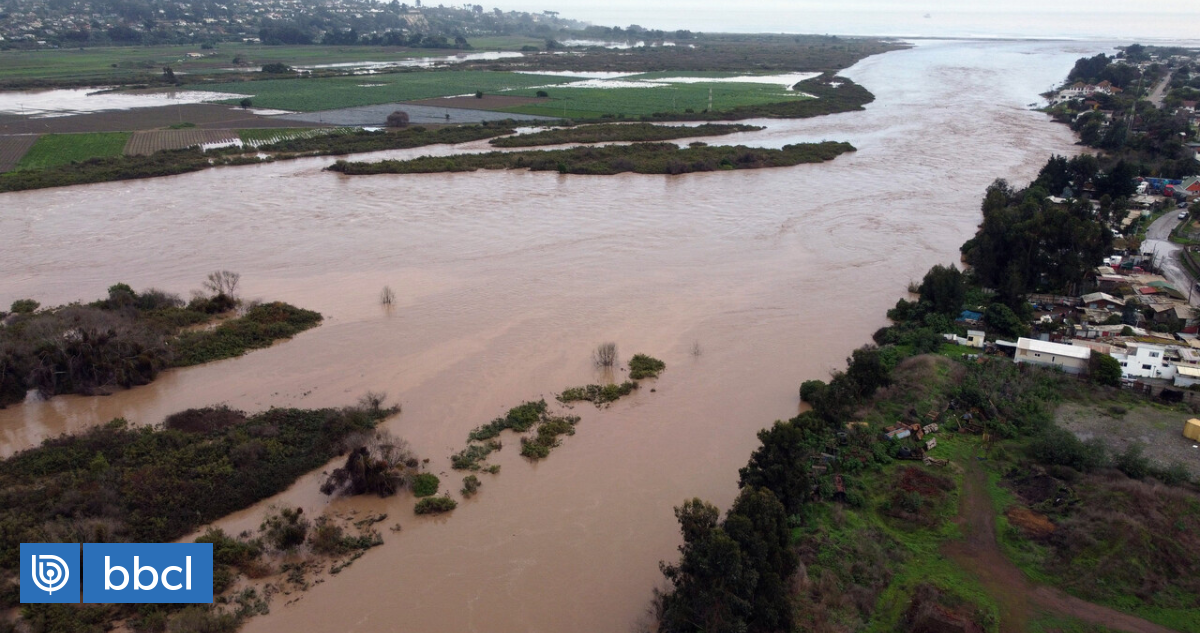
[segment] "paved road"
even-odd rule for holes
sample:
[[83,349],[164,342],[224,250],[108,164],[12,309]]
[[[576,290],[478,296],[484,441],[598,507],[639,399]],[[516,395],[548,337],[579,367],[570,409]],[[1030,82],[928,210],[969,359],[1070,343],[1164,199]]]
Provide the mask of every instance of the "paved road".
[[[1156,262],[1169,282],[1186,295],[1191,287],[1193,282],[1189,274],[1179,261],[1181,246],[1168,240],[1170,234],[1180,222],[1177,210],[1171,210],[1151,224],[1147,231],[1142,247],[1142,252],[1150,252],[1155,253]],[[1192,298],[1193,305],[1200,304],[1200,296]]]
[[1163,100],[1167,86],[1169,86],[1173,73],[1169,72],[1163,80],[1157,85],[1148,98],[1156,107],[1161,109]]

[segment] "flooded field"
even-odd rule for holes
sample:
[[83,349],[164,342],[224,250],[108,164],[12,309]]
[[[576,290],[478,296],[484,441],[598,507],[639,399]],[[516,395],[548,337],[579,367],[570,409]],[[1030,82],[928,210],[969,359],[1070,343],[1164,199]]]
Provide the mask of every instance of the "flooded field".
[[0,115],[14,115],[41,118],[68,116],[114,110],[123,110],[192,104],[239,98],[241,95],[185,90],[154,92],[108,92],[92,88],[79,89],[61,89],[0,92]]
[[[659,382],[606,410],[578,406],[579,430],[547,459],[531,466],[509,445],[493,459],[503,470],[447,518],[417,519],[409,496],[329,502],[317,492],[318,473],[310,474],[272,502],[299,504],[312,514],[328,509],[385,512],[404,527],[339,575],[248,624],[246,631],[627,631],[641,618],[659,574],[657,561],[674,557],[679,538],[671,507],[695,495],[725,507],[736,493],[736,470],[755,446],[757,429],[797,412],[799,382],[824,376],[884,323],[884,312],[931,264],[957,262],[959,245],[975,230],[983,189],[998,175],[1021,183],[1033,177],[1049,153],[1075,153],[1071,132],[1026,106],[1067,73],[1076,58],[1110,49],[1091,43],[933,42],[864,60],[844,74],[877,94],[868,110],[799,121],[748,121],[769,129],[708,140],[776,147],[802,141],[845,140],[859,149],[828,163],[783,169],[708,173],[676,177],[575,177],[517,172],[344,177],[322,171],[331,158],[212,170],[186,176],[0,195],[0,305],[28,296],[47,304],[98,297],[115,281],[185,293],[216,268],[240,271],[246,296],[280,299],[325,313],[327,322],[289,342],[239,358],[166,374],[151,385],[104,398],[62,397],[0,410],[0,449],[4,454],[120,416],[147,425],[178,409],[221,402],[246,409],[347,404],[367,390],[387,391],[405,410],[386,425],[411,443],[452,490],[459,486],[447,456],[462,447],[468,431],[517,404],[597,379],[589,354],[600,341],[617,341],[623,360],[640,351],[662,358],[669,366]],[[222,521],[234,531],[258,525],[265,504]],[[378,153],[393,158],[451,152],[449,147]],[[396,290],[397,303],[385,311],[376,299],[384,284]]]

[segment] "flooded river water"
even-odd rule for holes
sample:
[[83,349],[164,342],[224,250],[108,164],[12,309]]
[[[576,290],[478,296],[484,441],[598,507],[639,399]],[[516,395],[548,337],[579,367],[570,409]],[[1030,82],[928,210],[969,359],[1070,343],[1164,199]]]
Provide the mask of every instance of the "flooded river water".
[[[1026,107],[1066,74],[1076,58],[1109,49],[1096,43],[931,42],[865,60],[845,73],[878,96],[866,111],[800,121],[769,121],[767,130],[713,141],[777,146],[798,141],[847,140],[859,149],[824,165],[680,176],[572,177],[545,172],[348,177],[322,172],[329,158],[215,170],[180,177],[0,195],[0,304],[29,296],[48,304],[98,297],[115,281],[185,293],[217,267],[241,272],[245,296],[280,299],[327,314],[326,324],[283,344],[236,359],[166,374],[153,384],[105,398],[62,397],[0,410],[0,448],[5,454],[118,416],[153,424],[172,411],[220,402],[247,409],[348,404],[367,390],[387,391],[405,410],[386,426],[409,441],[455,491],[460,477],[447,464],[470,430],[516,404],[596,379],[589,354],[600,341],[617,341],[623,358],[640,351],[665,359],[669,367],[658,383],[603,411],[578,406],[579,431],[543,462],[531,466],[509,445],[493,460],[504,468],[449,517],[413,518],[411,498],[337,500],[336,509],[385,511],[405,527],[340,574],[246,625],[247,631],[627,631],[639,619],[660,576],[657,561],[674,557],[679,538],[671,507],[695,495],[726,507],[736,493],[736,469],[746,462],[759,428],[797,413],[799,382],[824,376],[884,323],[884,311],[932,264],[958,261],[958,246],[975,230],[982,191],[996,176],[1027,182],[1050,154],[1076,152],[1069,129]],[[314,473],[274,500],[324,510]],[[224,520],[233,530],[257,525],[262,506]],[[385,312],[376,299],[384,284],[397,291],[397,305]],[[429,149],[380,155],[415,156]]]

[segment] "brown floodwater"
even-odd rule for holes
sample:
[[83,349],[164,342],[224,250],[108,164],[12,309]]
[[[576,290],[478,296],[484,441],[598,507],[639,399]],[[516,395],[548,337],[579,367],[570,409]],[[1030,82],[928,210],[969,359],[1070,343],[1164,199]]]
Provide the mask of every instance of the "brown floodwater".
[[[1028,181],[1051,153],[1075,153],[1071,132],[1026,107],[1068,72],[1075,58],[1108,49],[1093,43],[1005,42],[931,42],[865,60],[845,73],[878,96],[867,110],[809,120],[764,122],[768,130],[709,141],[777,146],[798,141],[848,140],[859,150],[819,166],[670,176],[579,177],[525,172],[351,177],[322,172],[329,158],[214,170],[169,178],[0,195],[0,305],[28,296],[47,304],[100,297],[116,281],[186,293],[218,267],[242,272],[244,296],[285,300],[326,314],[325,324],[288,342],[235,359],[164,374],[156,383],[104,398],[61,397],[0,410],[0,450],[5,454],[121,416],[140,424],[157,423],[168,412],[221,402],[252,411],[272,406],[331,406],[350,403],[367,390],[386,391],[405,411],[385,425],[412,445],[455,492],[460,478],[447,464],[470,430],[514,405],[596,379],[589,353],[600,342],[617,341],[623,358],[642,351],[667,361],[662,379],[606,410],[578,406],[579,431],[539,464],[526,463],[510,443],[494,460],[503,472],[483,478],[482,492],[445,518],[416,519],[410,497],[327,501],[316,492],[319,473],[310,474],[276,498],[220,522],[235,531],[256,526],[267,503],[301,504],[308,511],[385,511],[405,528],[339,574],[245,627],[259,631],[627,631],[639,620],[660,577],[657,561],[674,557],[679,538],[671,507],[695,495],[726,507],[736,493],[736,472],[756,445],[756,430],[797,412],[799,382],[824,376],[884,323],[884,312],[931,264],[957,262],[959,245],[975,230],[982,191],[996,176]],[[385,311],[376,300],[384,284],[396,290],[397,304]],[[454,150],[438,148],[379,153],[396,157]]]

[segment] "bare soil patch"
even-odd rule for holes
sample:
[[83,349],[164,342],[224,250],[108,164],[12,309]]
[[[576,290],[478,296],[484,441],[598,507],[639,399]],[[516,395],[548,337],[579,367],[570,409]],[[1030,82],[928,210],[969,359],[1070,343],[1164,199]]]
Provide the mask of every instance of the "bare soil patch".
[[111,131],[133,131],[158,129],[185,122],[194,123],[198,128],[211,129],[296,127],[294,122],[257,115],[250,111],[225,105],[205,104],[186,104],[177,106],[168,106],[118,111],[110,111],[62,117],[36,118],[17,116],[0,116],[0,134],[75,133]]
[[1200,447],[1200,442],[1189,440],[1181,434],[1186,420],[1195,416],[1178,411],[1145,406],[1125,408],[1108,405],[1087,406],[1074,403],[1061,405],[1056,413],[1056,423],[1063,428],[1069,430],[1082,440],[1100,438],[1113,453],[1122,453],[1132,444],[1138,443],[1144,446],[1145,456],[1160,466],[1168,466],[1174,462],[1179,462],[1194,476],[1200,476]]
[[208,143],[216,143],[232,141],[238,139],[237,130],[211,130],[195,128],[190,129],[138,131],[133,133],[124,150],[125,155],[148,155],[160,150],[175,149],[180,149]]
[[505,95],[491,95],[485,94],[482,99],[471,96],[465,96],[417,100],[404,103],[426,106],[479,110],[499,110],[505,108],[550,102],[550,98],[536,97],[529,97]]
[[32,134],[24,135],[6,135],[0,136],[0,172],[11,171],[37,140],[38,135]]

